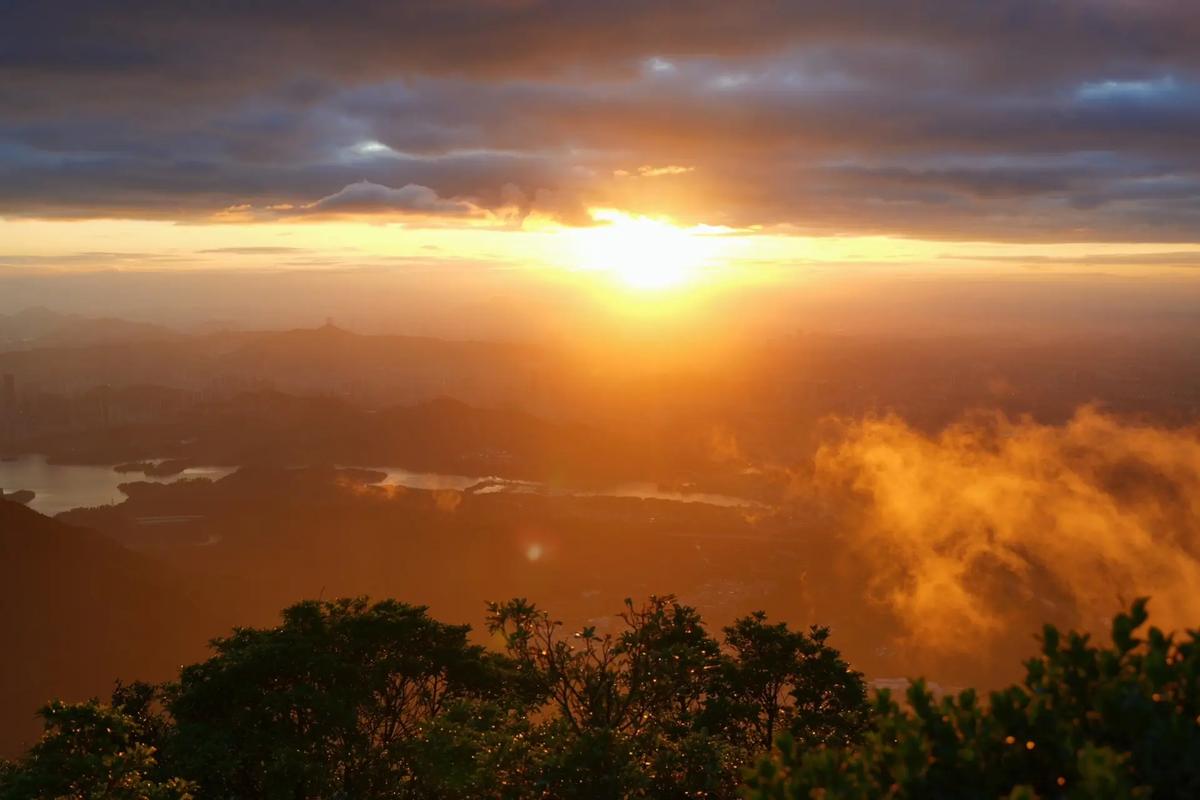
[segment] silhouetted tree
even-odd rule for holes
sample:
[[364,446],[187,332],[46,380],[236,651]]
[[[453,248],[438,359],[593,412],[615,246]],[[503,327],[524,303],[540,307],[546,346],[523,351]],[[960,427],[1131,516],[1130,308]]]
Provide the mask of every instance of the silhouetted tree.
[[92,701],[72,705],[54,701],[38,711],[45,725],[44,735],[23,760],[0,771],[0,797],[4,800],[60,800],[64,798],[87,800],[190,800],[194,785],[177,778],[159,779],[155,747],[145,742],[148,732],[142,721],[118,708]]
[[522,598],[489,606],[488,628],[503,637],[508,653],[523,672],[532,676],[556,718],[551,723],[561,744],[547,759],[543,769],[550,796],[611,798],[630,797],[734,796],[740,753],[732,754],[728,743],[701,730],[699,724],[709,687],[720,665],[720,646],[706,631],[696,610],[668,596],[651,598],[639,607],[627,599],[619,617],[624,627],[617,633],[598,634],[593,626],[566,636],[561,623]]
[[714,719],[724,718],[742,726],[749,745],[755,749],[769,749],[777,734],[785,730],[803,746],[852,743],[864,731],[869,715],[866,687],[861,674],[851,669],[836,650],[828,646],[829,628],[813,626],[808,633],[790,630],[785,623],[770,624],[762,611],[740,618],[724,630],[724,642],[728,658],[724,659],[721,688],[713,693],[711,714]]
[[510,655],[525,673],[533,676],[569,738],[554,760],[562,780],[561,793],[577,787],[577,796],[735,797],[740,767],[768,745],[778,726],[795,730],[812,743],[849,742],[861,731],[867,717],[864,682],[826,643],[827,629],[814,628],[810,634],[790,632],[785,625],[768,625],[762,613],[743,618],[726,630],[725,649],[706,631],[698,611],[670,597],[652,597],[641,607],[626,599],[621,631],[600,635],[592,626],[567,636],[559,622],[523,599],[490,606],[488,628],[502,636]]
[[238,629],[232,636],[214,641],[215,657],[183,669],[178,683],[167,690],[167,706],[177,725],[169,753],[185,775],[194,776],[206,796],[271,798],[338,797],[360,798],[422,796],[411,752],[425,725],[463,700],[502,697],[503,669],[497,658],[466,642],[468,627],[447,625],[428,618],[424,608],[388,601],[372,605],[361,599],[301,603],[283,611],[283,624],[270,630]]
[[509,654],[524,671],[537,676],[538,686],[574,731],[604,729],[635,735],[651,728],[687,726],[698,715],[712,671],[719,667],[719,645],[705,630],[697,611],[668,597],[653,597],[639,608],[628,598],[620,618],[626,627],[618,634],[598,635],[592,626],[570,636],[562,635],[561,623],[523,599],[489,605],[488,628],[503,638]]
[[904,708],[883,691],[875,699],[873,728],[856,747],[812,749],[784,736],[775,755],[762,761],[749,786],[751,798],[779,800],[816,797],[861,798],[1019,797],[1118,798],[1200,798],[1200,633],[1191,632],[1179,640],[1152,627],[1144,640],[1133,635],[1148,619],[1143,599],[1113,620],[1111,647],[1094,647],[1086,634],[1070,633],[1065,642],[1057,629],[1047,625],[1042,636],[1042,655],[1027,661],[1024,683],[992,694],[984,705],[972,689],[936,702],[922,681],[911,685]]
[[[1178,640],[1152,627],[1143,640],[1134,636],[1147,620],[1144,601],[1114,620],[1111,648],[1094,648],[1085,636],[1044,629],[1042,655],[1028,662],[1025,682],[980,702],[971,690],[937,702],[921,682],[913,684],[903,707],[883,691],[869,704],[863,680],[829,644],[827,628],[793,631],[758,612],[737,620],[714,640],[695,609],[665,595],[625,604],[612,633],[589,627],[570,634],[548,614],[521,598],[489,606],[488,627],[505,645],[501,654],[467,643],[468,627],[440,624],[419,607],[361,599],[301,603],[284,610],[280,626],[240,630],[213,642],[214,656],[184,669],[174,685],[118,684],[110,705],[54,703],[43,710],[47,733],[20,763],[0,765],[0,800],[67,798],[178,800],[185,798],[338,798],[540,800],[651,798],[786,798],[1093,797],[1200,797],[1200,633]],[[774,742],[778,746],[742,788],[743,769]]]

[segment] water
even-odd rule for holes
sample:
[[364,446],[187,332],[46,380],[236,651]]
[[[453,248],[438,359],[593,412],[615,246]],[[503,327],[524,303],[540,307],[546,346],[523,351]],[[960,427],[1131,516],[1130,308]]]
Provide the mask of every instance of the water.
[[696,502],[727,507],[754,506],[755,502],[743,498],[713,493],[663,490],[652,482],[628,482],[597,489],[562,489],[535,482],[507,479],[494,476],[480,477],[433,473],[423,473],[388,467],[367,467],[373,470],[386,473],[387,477],[378,485],[393,485],[416,489],[433,490],[453,489],[460,492],[476,486],[474,493],[483,494],[507,492],[534,493],[556,496],[618,497],[663,500],[678,502]]
[[726,507],[758,506],[756,502],[743,498],[715,493],[662,490],[655,483],[643,482],[629,482],[599,490],[571,492],[576,495],[628,497],[664,500],[679,502],[695,502]]
[[408,488],[427,490],[443,490],[447,489],[462,491],[483,482],[496,479],[447,474],[414,472],[400,468],[384,467],[369,467],[365,469],[386,473],[387,477],[377,485],[386,486],[400,486]]
[[125,498],[118,488],[121,483],[140,481],[167,483],[183,478],[204,478],[218,479],[233,472],[232,467],[195,467],[186,469],[177,475],[162,477],[148,477],[138,473],[117,473],[111,466],[65,465],[49,464],[43,455],[26,455],[11,461],[0,461],[0,485],[6,494],[18,490],[33,490],[37,495],[28,506],[42,514],[52,515],[78,507],[89,507],[121,503]]
[[[27,455],[12,461],[0,461],[0,488],[7,492],[25,489],[35,491],[36,497],[28,506],[42,514],[52,515],[78,507],[90,507],[121,503],[125,498],[118,488],[121,483],[140,481],[167,483],[183,478],[205,477],[215,480],[235,472],[234,467],[191,467],[174,476],[148,477],[138,473],[117,473],[110,466],[64,465],[48,464],[44,456]],[[536,483],[498,478],[415,472],[398,468],[371,467],[388,475],[381,485],[393,485],[422,490],[465,490],[479,485],[478,493],[509,492],[543,493],[550,495],[603,496],[666,500],[680,502],[697,502],[729,507],[755,505],[746,499],[717,494],[660,490],[654,483],[638,482],[628,483],[592,490],[567,490]]]

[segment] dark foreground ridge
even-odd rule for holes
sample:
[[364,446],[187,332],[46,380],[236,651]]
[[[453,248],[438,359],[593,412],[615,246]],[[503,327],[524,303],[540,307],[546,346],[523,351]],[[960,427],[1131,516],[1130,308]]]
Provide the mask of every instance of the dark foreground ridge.
[[611,631],[598,624],[572,632],[523,598],[489,605],[485,624],[494,647],[472,644],[469,627],[437,622],[422,607],[365,598],[302,602],[285,609],[275,628],[240,628],[213,642],[209,659],[182,668],[174,682],[118,684],[109,703],[50,703],[41,710],[46,733],[21,761],[0,766],[0,799],[36,798],[687,798],[1196,797],[1200,786],[1200,633],[1177,638],[1150,627],[1144,599],[1113,619],[1111,646],[1097,647],[1084,635],[1044,628],[1041,655],[1027,661],[1024,682],[982,699],[972,690],[937,701],[919,680],[901,705],[883,690],[870,700],[864,681],[829,644],[828,628],[794,631],[758,612],[741,618],[714,636],[695,609],[666,596],[626,602]]

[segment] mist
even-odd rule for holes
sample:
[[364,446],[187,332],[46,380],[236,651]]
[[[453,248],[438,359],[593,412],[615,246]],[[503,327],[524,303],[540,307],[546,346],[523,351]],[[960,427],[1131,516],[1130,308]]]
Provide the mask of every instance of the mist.
[[920,662],[933,672],[939,660],[997,662],[1007,653],[1029,650],[1028,632],[1041,620],[1102,632],[1112,614],[1136,597],[1149,597],[1157,622],[1167,629],[1186,630],[1200,614],[1200,598],[1195,591],[1200,570],[1200,428],[1171,428],[1124,420],[1091,407],[1082,407],[1063,425],[1048,425],[987,411],[973,412],[935,434],[922,433],[896,415],[839,422],[836,434],[817,452],[814,472],[820,493],[847,493],[840,502],[851,504],[853,521],[837,542],[867,568],[866,597],[892,612],[907,646],[923,652]]
[[208,2],[0,0],[0,649],[0,800],[106,799],[616,800],[994,797],[1200,797],[1200,16],[1196,0],[740,0]]

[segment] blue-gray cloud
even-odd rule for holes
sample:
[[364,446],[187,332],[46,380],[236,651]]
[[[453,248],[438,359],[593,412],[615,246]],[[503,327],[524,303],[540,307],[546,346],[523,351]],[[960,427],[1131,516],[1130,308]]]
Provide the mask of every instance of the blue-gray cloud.
[[462,201],[440,197],[433,189],[412,182],[396,189],[364,180],[346,186],[338,191],[311,204],[295,210],[306,213],[329,214],[360,213],[410,213],[444,215],[463,215],[471,213],[473,206]]
[[[1200,239],[1200,19],[1192,0],[916,0],[702,2],[481,0],[169,4],[140,0],[38,2],[11,0],[0,11],[0,215],[204,218],[234,205],[352,211],[378,209],[454,215],[515,205],[581,223],[587,204],[613,204],[713,223],[784,225],[808,232],[862,231],[950,238],[1193,241]],[[647,165],[679,165],[689,169],[649,179],[616,180]]]

